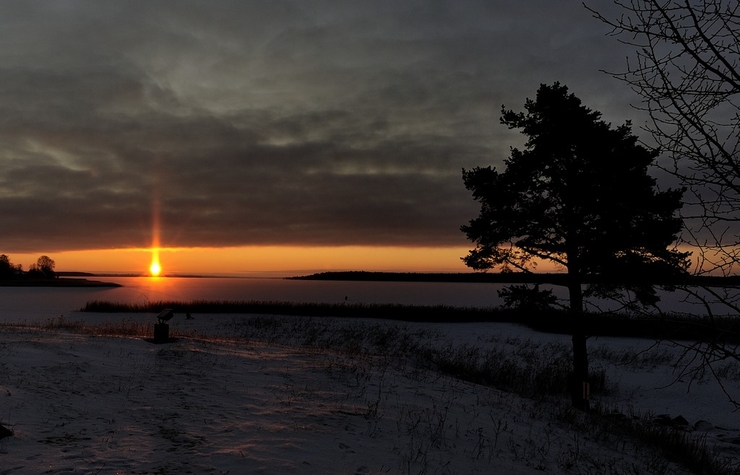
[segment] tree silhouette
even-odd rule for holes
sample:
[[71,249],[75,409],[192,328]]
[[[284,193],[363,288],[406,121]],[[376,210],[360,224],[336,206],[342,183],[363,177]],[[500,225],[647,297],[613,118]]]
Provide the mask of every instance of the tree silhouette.
[[502,109],[501,122],[512,129],[519,129],[528,139],[524,150],[513,148],[502,173],[490,167],[463,171],[464,184],[481,206],[480,215],[461,228],[477,246],[463,259],[467,266],[480,270],[499,267],[505,270],[517,269],[530,272],[539,260],[551,261],[565,268],[569,293],[574,365],[570,389],[574,406],[587,409],[588,360],[583,315],[584,295],[611,295],[618,290],[631,290],[639,302],[649,304],[658,302],[652,283],[674,280],[686,271],[688,254],[671,247],[683,225],[676,213],[681,205],[682,190],[656,191],[656,181],[647,172],[657,154],[638,144],[629,122],[615,129],[601,119],[601,114],[585,107],[564,85],[540,86],[535,101],[527,99],[524,113]]
[[551,290],[541,290],[538,283],[531,287],[526,284],[511,285],[498,291],[498,295],[503,301],[503,308],[515,310],[521,312],[541,312],[551,310],[558,304],[558,300]]
[[7,278],[13,276],[14,269],[12,265],[8,256],[3,253],[0,257],[0,278]]
[[36,265],[38,270],[43,273],[47,277],[55,277],[54,267],[55,269],[55,261],[46,255],[43,255],[38,258]]
[[[738,136],[740,124],[740,2],[724,0],[706,0],[699,2],[668,0],[614,0],[620,11],[618,18],[608,18],[587,6],[594,16],[612,27],[612,34],[634,50],[626,65],[626,71],[612,75],[625,82],[642,100],[635,106],[648,114],[649,120],[646,127],[659,147],[674,161],[669,171],[678,177],[689,192],[686,241],[697,249],[699,260],[698,272],[733,275],[740,265],[740,143]],[[727,300],[730,311],[737,311],[735,297]]]
[[12,264],[10,258],[5,254],[0,254],[0,278],[7,279],[17,278],[18,276],[22,274],[22,265],[19,264],[17,265]]
[[[688,190],[684,210],[686,225],[683,239],[696,250],[697,257],[696,274],[736,276],[740,265],[740,141],[738,135],[740,124],[740,4],[735,0],[704,0],[700,2],[673,0],[614,0],[618,13],[607,15],[587,6],[594,16],[613,28],[611,34],[633,49],[623,71],[611,74],[627,84],[641,99],[635,107],[645,112],[649,118],[646,126],[656,144],[673,160],[668,168]],[[736,346],[713,338],[690,343],[676,342],[685,349],[682,376],[690,376],[692,381],[708,372],[716,377],[733,404],[740,409],[740,396],[729,393],[715,368],[729,361],[740,361]],[[705,323],[716,331],[714,314],[740,314],[740,289],[733,287],[692,287],[685,288],[686,292],[701,302],[707,314]]]

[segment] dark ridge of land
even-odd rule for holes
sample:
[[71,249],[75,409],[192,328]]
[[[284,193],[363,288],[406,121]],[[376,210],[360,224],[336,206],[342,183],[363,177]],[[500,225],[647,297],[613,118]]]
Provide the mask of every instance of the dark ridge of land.
[[[319,273],[303,276],[288,277],[285,279],[294,280],[356,281],[414,282],[477,283],[532,283],[560,285],[567,285],[566,279],[567,275],[563,273],[535,273],[513,272],[491,273],[482,272],[470,273],[411,273],[389,272],[355,271],[336,271]],[[740,286],[740,276],[688,276],[678,281],[667,281],[655,282],[655,285],[686,285],[716,287],[729,287]],[[599,279],[593,279],[590,283],[599,283]]]
[[17,278],[15,279],[0,279],[0,287],[63,287],[67,288],[78,287],[122,287],[118,283],[90,280],[79,278],[59,278],[47,279],[25,278]]
[[466,283],[526,283],[564,281],[565,274],[539,274],[517,273],[418,273],[355,271],[331,271],[302,276],[285,277],[290,280],[316,280],[339,281],[376,281],[399,282],[438,282],[453,283],[457,282]]
[[[496,322],[523,324],[535,330],[549,333],[572,334],[572,320],[567,311],[556,310],[522,311],[500,308],[482,308],[443,306],[424,306],[389,304],[355,304],[303,303],[272,301],[158,301],[136,304],[96,301],[89,301],[80,311],[95,312],[159,313],[163,309],[168,308],[179,314],[187,313],[279,315],[288,316],[390,319],[399,321],[443,323]],[[709,340],[715,342],[740,343],[740,317],[713,317],[711,321],[700,317],[675,314],[671,315],[630,315],[622,313],[587,313],[581,329],[591,336],[607,336],[696,341]]]

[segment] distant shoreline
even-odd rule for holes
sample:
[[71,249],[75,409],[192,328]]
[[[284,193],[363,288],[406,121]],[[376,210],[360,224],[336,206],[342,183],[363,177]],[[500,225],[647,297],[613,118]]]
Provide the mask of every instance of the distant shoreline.
[[468,283],[509,283],[540,282],[544,280],[563,280],[564,274],[535,274],[513,273],[434,273],[355,271],[330,271],[301,276],[285,277],[289,280],[369,281],[408,282],[438,282],[453,283],[457,282]]
[[[521,272],[491,273],[482,272],[472,273],[418,273],[358,271],[332,271],[285,278],[291,280],[347,281],[390,282],[429,282],[452,283],[532,283],[560,285],[567,285],[565,273],[525,273]],[[687,285],[717,287],[725,287],[740,286],[740,276],[690,276],[680,282],[655,282],[654,285]]]

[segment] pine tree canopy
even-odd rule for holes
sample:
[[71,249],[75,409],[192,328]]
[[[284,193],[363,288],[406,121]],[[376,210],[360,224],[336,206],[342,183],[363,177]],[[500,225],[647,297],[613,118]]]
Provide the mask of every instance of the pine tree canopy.
[[655,179],[648,172],[658,153],[639,144],[629,122],[615,128],[601,119],[601,114],[586,107],[564,85],[541,85],[534,100],[526,100],[525,113],[502,109],[501,123],[512,129],[518,129],[528,138],[524,150],[513,148],[502,173],[491,167],[463,170],[464,184],[481,206],[480,215],[461,228],[477,246],[463,260],[468,266],[478,270],[493,268],[531,270],[535,258],[557,263],[574,279],[581,283],[594,282],[648,293],[637,297],[648,302],[653,294],[645,288],[650,284],[673,281],[687,270],[689,253],[680,252],[673,247],[683,224],[677,213],[681,206],[683,189],[657,190]]

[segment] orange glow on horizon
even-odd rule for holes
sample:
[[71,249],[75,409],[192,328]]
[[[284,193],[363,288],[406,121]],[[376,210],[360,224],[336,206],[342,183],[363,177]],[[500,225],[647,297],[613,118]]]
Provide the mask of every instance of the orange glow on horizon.
[[[455,247],[340,246],[334,247],[305,246],[266,246],[171,248],[159,247],[80,250],[76,251],[52,251],[43,250],[31,253],[6,252],[13,264],[22,264],[25,270],[43,254],[48,255],[56,261],[56,271],[80,271],[98,273],[119,273],[152,276],[151,267],[155,260],[160,267],[161,276],[165,262],[168,276],[188,274],[193,275],[216,275],[262,277],[280,277],[302,275],[318,272],[355,270],[401,272],[436,272],[467,273],[473,271],[464,265],[460,258],[468,254],[470,246],[464,245]],[[562,272],[562,270],[548,263],[540,263],[535,272]]]
[[[360,246],[320,247],[286,246],[253,246],[218,248],[171,248],[155,246],[144,248],[108,249],[44,252],[56,261],[58,271],[81,271],[97,273],[121,273],[152,276],[151,267],[155,262],[160,265],[160,276],[164,271],[165,261],[168,275],[189,274],[281,277],[310,274],[316,272],[358,270],[404,272],[472,272],[459,259],[468,253],[468,247],[416,248]],[[27,254],[7,253],[13,263],[35,262],[40,253]]]

